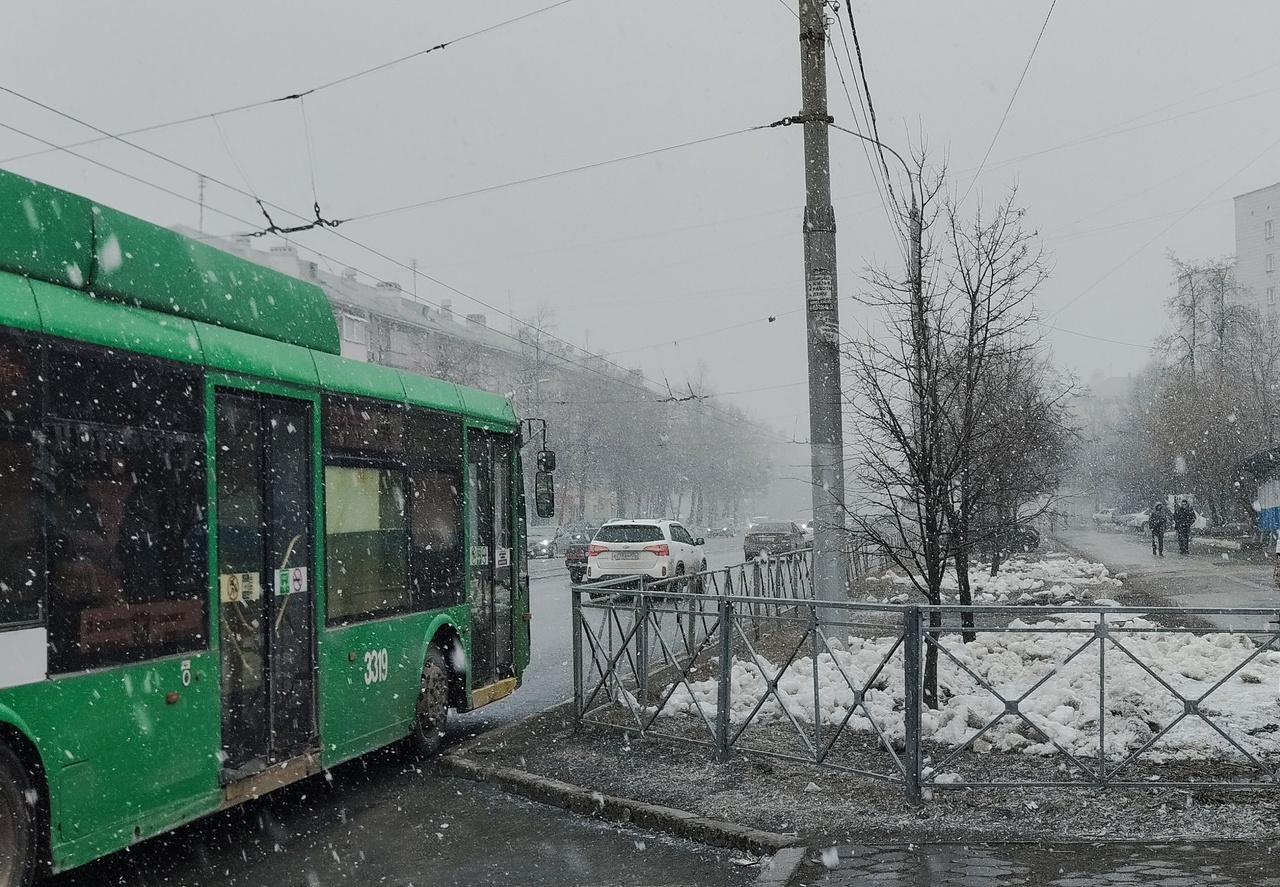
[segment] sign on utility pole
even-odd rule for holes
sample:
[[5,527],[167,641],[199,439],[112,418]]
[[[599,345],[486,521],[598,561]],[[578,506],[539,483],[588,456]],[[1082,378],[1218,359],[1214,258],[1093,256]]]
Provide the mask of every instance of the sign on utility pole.
[[[826,68],[825,63],[826,41],[823,0],[799,0],[802,89],[801,118],[804,136],[806,199],[803,224],[809,378],[810,429],[814,526],[814,585],[818,600],[846,602],[848,553],[845,537],[842,407],[837,294],[835,223],[831,201]],[[836,614],[829,611],[823,617],[824,623]]]

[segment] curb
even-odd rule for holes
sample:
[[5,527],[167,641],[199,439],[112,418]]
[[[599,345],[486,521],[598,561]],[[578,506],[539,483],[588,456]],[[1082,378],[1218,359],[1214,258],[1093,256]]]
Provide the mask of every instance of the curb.
[[[760,856],[777,854],[786,849],[798,850],[799,858],[803,858],[803,848],[797,848],[795,836],[768,832],[701,816],[672,808],[604,794],[561,781],[538,776],[514,768],[483,765],[458,755],[444,755],[438,762],[440,771],[446,775],[492,783],[506,791],[578,814],[675,835],[706,845],[734,849]],[[769,880],[767,884],[785,884],[786,881]]]
[[769,857],[753,887],[787,887],[805,860],[807,849],[799,845],[795,836],[769,832],[696,815],[682,810],[601,793],[558,780],[537,776],[515,768],[485,765],[468,758],[468,753],[495,741],[501,742],[507,733],[526,730],[528,721],[551,714],[563,714],[571,709],[572,699],[541,712],[537,712],[457,743],[436,760],[436,767],[442,774],[495,784],[504,791],[578,814],[670,834],[706,845],[734,849],[760,857]]

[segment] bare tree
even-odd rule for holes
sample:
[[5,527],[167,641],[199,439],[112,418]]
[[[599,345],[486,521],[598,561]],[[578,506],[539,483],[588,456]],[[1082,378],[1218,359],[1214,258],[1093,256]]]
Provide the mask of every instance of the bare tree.
[[[921,199],[904,210],[913,256],[906,279],[874,268],[866,277],[871,289],[860,298],[880,310],[885,335],[868,332],[850,347],[850,408],[863,435],[856,454],[856,480],[866,507],[852,515],[860,531],[880,546],[930,604],[939,604],[947,561],[952,557],[967,580],[970,526],[976,507],[992,500],[991,485],[983,473],[993,467],[992,455],[1010,445],[1009,427],[990,421],[992,403],[1018,361],[1029,361],[1035,350],[1026,331],[1032,319],[1026,303],[1047,274],[1042,254],[1034,247],[1034,235],[1022,227],[1024,215],[1012,191],[987,218],[981,212],[971,221],[963,221],[954,205],[942,199],[943,173],[926,178],[924,157],[917,156],[916,182],[921,183]],[[931,645],[925,660],[924,693],[926,704],[938,707],[936,648]],[[930,609],[930,629],[942,628],[938,610]],[[962,588],[962,603],[972,603],[966,581]],[[1028,384],[1039,379],[1025,373]]]
[[1226,520],[1237,507],[1236,467],[1245,457],[1275,441],[1277,369],[1280,365],[1280,342],[1273,317],[1268,317],[1247,302],[1244,291],[1235,281],[1233,260],[1227,259],[1190,263],[1173,258],[1176,292],[1169,302],[1170,328],[1159,340],[1163,358],[1149,407],[1143,411],[1149,433],[1150,445],[1147,456],[1163,483],[1158,496],[1171,492],[1195,494],[1216,521]]

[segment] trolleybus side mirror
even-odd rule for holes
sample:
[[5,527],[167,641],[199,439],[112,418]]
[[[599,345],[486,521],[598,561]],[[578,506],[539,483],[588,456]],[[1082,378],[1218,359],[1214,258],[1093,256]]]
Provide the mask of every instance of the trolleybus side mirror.
[[[556,457],[554,451],[544,449],[537,452],[537,471],[542,472],[552,472],[556,470]],[[550,516],[548,515],[539,515],[542,516]]]
[[553,475],[548,471],[538,470],[535,475],[534,492],[536,514],[540,518],[550,518],[554,516],[554,490]]

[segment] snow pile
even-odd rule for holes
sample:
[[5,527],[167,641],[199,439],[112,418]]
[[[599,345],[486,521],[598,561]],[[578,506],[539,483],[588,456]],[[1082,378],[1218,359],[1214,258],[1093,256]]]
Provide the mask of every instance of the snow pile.
[[[974,563],[969,572],[969,582],[974,604],[1041,603],[1067,604],[1080,599],[1082,590],[1093,590],[1095,597],[1104,597],[1112,590],[1122,586],[1121,577],[1113,577],[1105,565],[1073,557],[1051,557],[1034,561],[1018,558],[1005,561],[996,577],[989,576],[989,564]],[[867,581],[887,583],[892,590],[883,595],[867,594],[867,601],[883,603],[906,603],[913,597],[914,587],[908,577],[890,571]],[[953,566],[944,577],[942,585],[942,603],[957,603],[958,586]]]
[[[1260,649],[1249,636],[1225,633],[1197,634],[1161,629],[1137,615],[1080,610],[1012,620],[1004,630],[982,630],[967,644],[958,632],[944,635],[938,661],[940,708],[922,712],[924,738],[955,748],[975,739],[974,751],[1051,755],[1063,752],[1096,759],[1101,726],[1109,759],[1122,758],[1156,740],[1142,756],[1152,762],[1240,757],[1238,747],[1264,759],[1280,753],[1280,708],[1277,704],[1280,652]],[[846,649],[819,654],[816,665],[811,657],[796,658],[780,675],[779,665],[762,658],[735,658],[731,670],[730,721],[741,725],[757,710],[753,723],[813,723],[818,711],[823,724],[870,732],[874,726],[892,741],[905,736],[903,659],[894,637],[849,637]],[[1081,589],[1118,586],[1102,566],[1073,560],[1022,561],[997,583],[986,584],[984,592],[997,600],[1018,601],[1031,594],[1058,601]],[[708,719],[716,716],[717,680],[677,685],[660,713],[669,717],[702,712]],[[1098,675],[1105,664],[1105,689],[1100,700]]]

